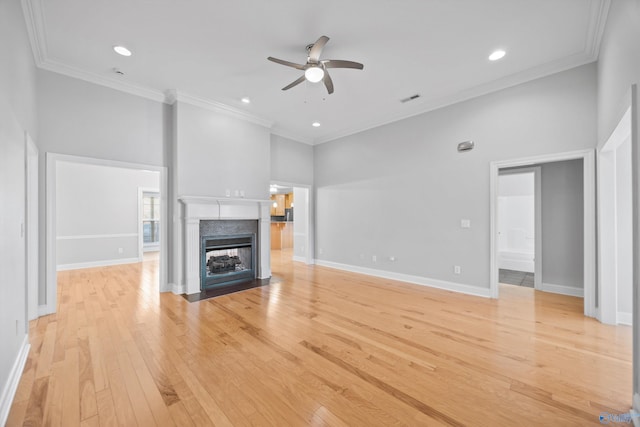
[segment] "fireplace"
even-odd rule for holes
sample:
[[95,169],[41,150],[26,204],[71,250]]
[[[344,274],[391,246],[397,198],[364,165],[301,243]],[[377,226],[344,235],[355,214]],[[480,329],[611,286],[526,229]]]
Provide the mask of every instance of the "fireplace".
[[217,235],[201,237],[201,290],[203,290],[235,283],[239,281],[255,279],[256,252],[255,247],[255,234],[240,234],[238,235]]
[[[206,289],[221,287],[230,282],[234,283],[240,280],[263,279],[271,277],[270,262],[270,207],[272,202],[268,200],[237,199],[195,196],[182,196],[178,198],[183,205],[182,216],[183,223],[181,243],[183,266],[181,275],[183,282],[179,287],[174,286],[174,293],[196,294]],[[246,256],[248,250],[252,254]]]

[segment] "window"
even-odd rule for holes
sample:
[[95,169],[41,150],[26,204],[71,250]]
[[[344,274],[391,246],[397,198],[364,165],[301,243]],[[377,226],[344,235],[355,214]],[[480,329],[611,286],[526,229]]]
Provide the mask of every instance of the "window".
[[160,198],[158,193],[152,193],[144,192],[143,195],[143,242],[145,246],[155,246],[159,243],[160,219]]

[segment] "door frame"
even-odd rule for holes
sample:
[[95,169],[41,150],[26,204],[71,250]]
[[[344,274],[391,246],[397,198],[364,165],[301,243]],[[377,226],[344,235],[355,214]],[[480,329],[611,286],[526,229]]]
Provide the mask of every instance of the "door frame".
[[[26,175],[25,184],[25,250],[26,260],[25,264],[26,302],[26,311],[28,320],[33,320],[40,316],[38,312],[39,288],[39,214],[38,210],[39,202],[38,186],[39,174],[39,151],[29,133],[25,131],[25,171]],[[27,323],[26,330],[29,329]]]
[[595,281],[596,277],[596,232],[595,149],[589,149],[576,151],[535,156],[523,158],[497,161],[490,161],[490,296],[497,299],[499,294],[497,256],[497,213],[498,177],[500,169],[524,166],[533,166],[539,164],[578,159],[583,159],[583,201],[584,207],[583,211],[584,221],[583,227],[584,241],[583,255],[584,259],[584,315],[590,317],[596,317],[595,295],[596,287]]
[[[165,218],[169,218],[167,209],[168,187],[168,181],[167,168],[163,166],[157,166],[109,160],[46,152],[46,169],[45,236],[46,240],[45,249],[45,278],[46,300],[45,304],[40,306],[40,315],[56,313],[57,307],[57,272],[56,239],[57,234],[56,225],[56,200],[57,194],[56,179],[58,162],[66,162],[140,170],[159,172],[160,176],[160,189],[161,213]],[[167,292],[172,290],[168,285],[168,264],[167,221],[162,221],[160,225],[161,240],[160,245],[159,292]]]
[[[274,184],[287,187],[296,188],[303,188],[307,190],[307,198],[306,202],[307,214],[307,225],[306,234],[307,236],[305,248],[305,256],[301,259],[295,256],[295,232],[294,235],[294,255],[293,257],[294,261],[301,261],[308,265],[314,264],[315,256],[313,252],[314,244],[314,224],[313,222],[314,218],[313,211],[314,207],[313,200],[312,186],[304,184],[299,184],[288,182],[271,180],[269,184]],[[294,224],[296,216],[295,211],[294,212]],[[295,199],[294,197],[294,203],[297,203]]]
[[[498,176],[503,175],[525,173],[534,173],[534,250],[534,289],[538,290],[542,290],[542,215],[541,180],[541,166],[534,166],[532,167],[527,167],[498,171]],[[499,221],[499,216],[497,216],[497,221]]]

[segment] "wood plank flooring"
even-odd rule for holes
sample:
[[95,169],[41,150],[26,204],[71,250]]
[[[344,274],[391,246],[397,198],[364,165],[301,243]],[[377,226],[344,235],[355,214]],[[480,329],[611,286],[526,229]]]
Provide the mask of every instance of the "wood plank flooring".
[[538,292],[524,287],[502,286],[497,301],[291,262],[289,253],[273,252],[273,271],[281,280],[268,286],[192,303],[177,295],[157,293],[157,262],[61,272],[59,278],[58,313],[32,322],[30,333],[32,348],[8,419],[8,426],[336,426],[528,426],[551,425],[574,426],[599,425],[600,412],[623,413],[631,406],[631,328],[604,325],[582,316],[582,299]]

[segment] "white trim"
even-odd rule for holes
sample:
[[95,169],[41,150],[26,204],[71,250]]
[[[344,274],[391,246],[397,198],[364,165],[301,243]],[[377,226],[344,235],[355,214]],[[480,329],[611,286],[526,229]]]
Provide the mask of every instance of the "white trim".
[[25,224],[25,254],[26,258],[25,267],[27,319],[25,330],[28,330],[28,320],[33,320],[38,317],[39,273],[40,264],[39,263],[40,236],[39,229],[39,151],[33,140],[27,131],[25,131]]
[[[160,176],[161,209],[164,217],[169,218],[167,207],[168,181],[167,176],[167,167],[85,157],[52,153],[48,152],[46,156],[46,181],[45,190],[46,194],[45,215],[46,228],[45,233],[46,238],[45,249],[45,275],[46,309],[44,309],[48,314],[56,312],[57,302],[57,287],[56,228],[56,170],[58,162],[66,162],[96,165],[158,172]],[[160,254],[159,283],[159,292],[171,291],[167,281],[168,276],[167,239],[161,239]],[[167,236],[167,221],[161,221],[161,236]]]
[[585,52],[593,58],[593,60],[597,60],[599,56],[600,47],[610,7],[611,0],[591,0],[589,23]]
[[168,91],[167,100],[168,103],[172,104],[176,102],[184,103],[218,113],[224,114],[232,117],[256,124],[270,129],[273,125],[272,121],[256,116],[239,109],[214,100],[207,99],[192,95],[176,90]]
[[[146,245],[144,244],[143,227],[143,203],[144,193],[155,193],[160,198],[161,196],[158,188],[138,187],[137,219],[138,239],[138,257],[142,260],[144,252],[160,250],[160,241]],[[163,220],[161,215],[159,222]],[[161,213],[163,212],[161,207]],[[162,239],[161,235],[160,239]]]
[[174,284],[170,284],[171,288],[171,292],[176,295],[179,295],[186,294],[186,289],[185,285],[181,285],[173,283]]
[[140,235],[137,233],[121,233],[119,234],[110,234],[88,235],[79,235],[61,236],[57,236],[55,240],[67,240],[90,239],[114,238],[138,237]]
[[583,159],[583,181],[584,225],[583,231],[584,239],[584,312],[585,316],[596,317],[595,297],[596,287],[595,279],[596,249],[596,228],[595,180],[595,155],[594,150],[588,149],[569,152],[541,155],[517,159],[497,161],[492,161],[489,168],[490,178],[490,289],[492,298],[498,298],[497,233],[498,228],[497,219],[498,175],[501,168],[524,166],[531,166],[539,164],[577,159]]
[[410,283],[449,291],[471,295],[481,297],[490,298],[490,289],[477,287],[463,284],[418,276],[404,274],[344,264],[316,259],[315,264],[320,266],[357,273],[387,279]]
[[293,261],[295,262],[299,262],[307,264],[307,260],[306,257],[303,257],[294,255],[292,258]]
[[271,129],[271,134],[279,136],[298,142],[313,146],[313,145],[317,144],[314,139],[299,135],[284,129],[274,126]]
[[626,325],[631,326],[633,322],[632,321],[632,313],[630,312],[622,312],[618,311],[617,314],[617,324]]
[[559,285],[547,283],[542,283],[540,290],[546,292],[559,294],[577,297],[584,297],[584,290],[581,288],[563,285]]
[[[315,219],[314,212],[315,208],[313,194],[313,188],[311,185],[273,180],[269,183],[286,187],[306,189],[306,198],[307,226],[305,231],[306,237],[306,244],[304,248],[305,254],[303,262],[304,262],[308,265],[313,265],[315,261],[314,247],[315,243]],[[294,212],[294,229],[295,225],[296,216]]]
[[20,381],[21,376],[25,366],[28,357],[30,346],[28,335],[25,335],[21,347],[7,379],[7,381],[4,385],[0,397],[0,425],[5,425]]
[[57,266],[57,271],[63,271],[81,269],[99,267],[119,265],[124,264],[140,263],[142,260],[138,258],[122,258],[120,259],[116,259],[95,261],[79,263],[67,264],[62,264]]

